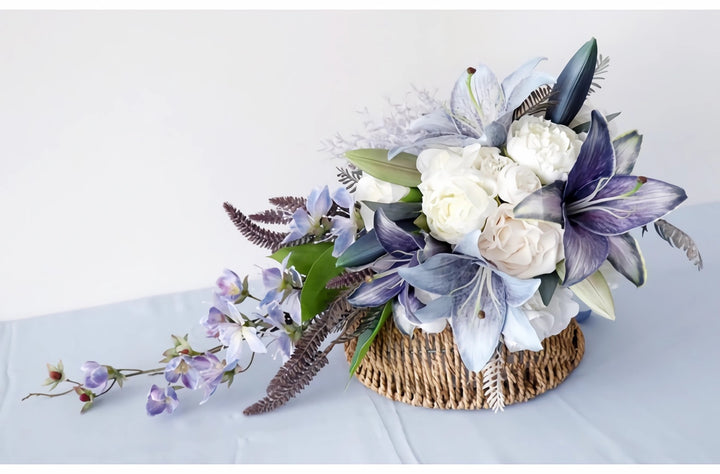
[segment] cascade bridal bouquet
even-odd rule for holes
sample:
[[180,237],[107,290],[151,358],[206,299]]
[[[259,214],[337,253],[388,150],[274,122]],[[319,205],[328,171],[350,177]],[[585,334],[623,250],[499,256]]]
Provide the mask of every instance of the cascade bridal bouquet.
[[[609,59],[599,55],[593,38],[575,53],[557,77],[536,70],[543,58],[529,60],[500,82],[484,63],[465,69],[457,80],[446,103],[418,90],[414,105],[398,105],[382,124],[349,141],[337,136],[327,147],[344,162],[338,168],[339,185],[316,187],[305,197],[282,196],[269,199],[270,209],[247,215],[227,202],[223,205],[233,224],[251,242],[269,250],[275,265],[243,278],[226,269],[217,281],[213,304],[200,320],[212,342],[207,350],[185,337],[173,336],[159,367],[146,370],[122,369],[90,360],[81,366],[82,377],[70,380],[61,362],[47,367],[50,391],[63,384],[67,391],[29,394],[49,397],[75,393],[88,411],[99,397],[133,377],[145,374],[163,374],[149,389],[145,408],[151,416],[177,409],[179,389],[202,390],[204,404],[221,384],[227,384],[248,368],[256,354],[268,353],[284,360],[262,399],[245,410],[246,415],[267,412],[281,406],[299,393],[328,361],[327,355],[336,345],[345,345],[351,374],[357,374],[378,346],[380,335],[394,330],[404,342],[442,334],[451,338],[445,356],[454,355],[468,375],[457,376],[464,394],[473,376],[486,408],[503,409],[510,373],[497,370],[514,354],[536,354],[591,312],[613,320],[616,312],[607,279],[622,276],[640,288],[647,280],[645,263],[633,230],[643,234],[651,224],[660,237],[683,251],[699,269],[703,262],[693,239],[663,218],[687,198],[684,189],[660,180],[633,174],[643,138],[636,130],[615,135],[610,128],[617,114],[603,115],[589,101],[608,69]],[[576,332],[571,342],[577,347],[581,336]],[[376,350],[378,358],[392,349]]]

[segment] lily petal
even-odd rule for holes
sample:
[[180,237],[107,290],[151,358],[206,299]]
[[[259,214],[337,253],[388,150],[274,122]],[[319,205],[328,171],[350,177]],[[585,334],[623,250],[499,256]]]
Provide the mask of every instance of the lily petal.
[[563,286],[571,286],[586,278],[596,271],[607,258],[609,251],[609,245],[607,237],[593,233],[567,220],[564,232],[564,244],[566,275],[563,281]]
[[472,98],[476,103],[476,111],[481,123],[486,127],[491,123],[497,119],[504,110],[505,104],[505,96],[497,78],[490,68],[483,64],[479,64],[476,68],[470,79],[470,90],[472,94]]
[[565,186],[565,181],[559,180],[541,188],[524,198],[521,202],[517,204],[513,210],[514,219],[534,219],[563,224],[562,207],[562,197]]
[[450,102],[451,117],[456,127],[461,135],[479,138],[482,134],[483,124],[479,118],[475,106],[475,101],[470,92],[470,84],[471,78],[469,72],[464,72],[457,80],[452,91]]
[[646,280],[647,272],[644,259],[637,242],[629,233],[608,237],[609,248],[608,260],[615,269],[638,287],[643,286]]
[[518,308],[508,307],[504,328],[502,332],[505,344],[511,352],[524,350],[539,351],[544,349],[539,338],[524,311]]
[[[545,57],[536,57],[527,61],[504,79],[501,84],[504,95],[508,98],[512,96],[514,90],[524,81],[533,74],[534,70],[540,62],[546,59]],[[524,97],[520,102],[524,101]],[[532,92],[533,89],[527,92]],[[508,100],[509,104],[512,101]],[[512,107],[513,109],[517,107],[517,106]]]
[[478,267],[471,257],[452,254],[438,254],[431,257],[422,264],[412,267],[400,268],[397,273],[412,286],[437,294],[446,295],[452,291],[467,284],[474,278],[478,271]]
[[422,248],[424,242],[420,237],[418,241],[410,234],[402,229],[394,222],[389,219],[382,208],[378,208],[374,215],[374,228],[378,241],[387,253],[391,254],[396,251],[405,253],[414,252]]
[[[503,298],[497,298],[489,293],[487,285],[482,285],[483,278],[480,276],[469,294],[470,298],[454,298],[453,312],[450,321],[453,330],[453,334],[464,365],[471,371],[477,372],[482,370],[490,359],[497,346],[505,321],[507,306]],[[502,292],[503,288],[494,288],[493,290]],[[479,292],[479,302],[477,297]]]
[[493,277],[494,280],[502,280],[505,291],[505,298],[509,306],[514,307],[520,306],[528,301],[537,291],[541,283],[540,278],[526,279],[520,279],[495,270]]
[[330,208],[332,204],[328,186],[327,185],[320,189],[313,189],[308,197],[307,206],[308,211],[311,216],[316,219],[326,214]]
[[399,294],[403,287],[403,283],[402,279],[396,272],[387,276],[375,279],[371,282],[367,282],[360,285],[348,298],[348,302],[355,307],[376,307],[385,303],[395,296]]
[[642,141],[642,136],[635,130],[619,136],[612,142],[616,158],[616,169],[615,173],[618,175],[629,175],[632,171],[637,160],[640,152]]
[[662,217],[674,209],[687,198],[685,191],[680,187],[661,181],[642,177],[630,176],[614,176],[586,206],[572,215],[572,220],[581,226],[594,233],[604,235],[616,235],[625,233],[632,229],[645,225]]
[[450,296],[443,296],[430,302],[424,307],[419,309],[414,312],[416,318],[420,323],[425,324],[431,323],[438,320],[450,317],[453,309],[453,298]]
[[594,189],[585,185],[602,178],[609,178],[614,174],[616,164],[614,150],[610,139],[606,119],[598,112],[594,110],[591,113],[591,126],[585,141],[581,147],[577,160],[569,173],[563,197],[575,200],[589,196]]

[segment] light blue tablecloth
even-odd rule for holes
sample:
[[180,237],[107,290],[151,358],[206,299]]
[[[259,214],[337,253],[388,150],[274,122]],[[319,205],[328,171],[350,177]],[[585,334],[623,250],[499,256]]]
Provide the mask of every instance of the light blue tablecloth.
[[339,348],[331,354],[331,363],[300,396],[274,413],[246,418],[241,410],[261,397],[280,362],[260,356],[251,370],[237,377],[229,391],[223,385],[206,405],[198,406],[199,394],[181,391],[182,405],[172,416],[147,417],[143,405],[152,378],[132,379],[123,389],[100,399],[90,413],[80,416],[81,403],[74,396],[19,401],[27,392],[38,391],[46,376],[45,363],[62,359],[69,371],[79,377],[79,367],[86,359],[127,368],[152,366],[170,344],[169,334],[190,334],[199,347],[206,342],[197,322],[207,310],[211,290],[200,290],[0,324],[0,463],[527,463],[720,463],[720,405],[717,400],[720,392],[720,312],[717,305],[720,294],[720,203],[680,208],[669,220],[693,235],[702,252],[706,268],[698,273],[681,254],[652,233],[639,240],[649,267],[649,283],[639,291],[627,283],[614,290],[618,318],[614,323],[594,316],[581,325],[586,338],[586,355],[578,367],[561,386],[527,403],[508,407],[504,413],[433,410],[408,406],[381,397],[352,379],[348,386],[347,365]]

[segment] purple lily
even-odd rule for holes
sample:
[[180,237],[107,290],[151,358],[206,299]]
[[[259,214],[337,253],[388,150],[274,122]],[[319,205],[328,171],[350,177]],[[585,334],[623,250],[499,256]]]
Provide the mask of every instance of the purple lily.
[[683,189],[665,182],[644,177],[616,174],[629,168],[626,155],[616,157],[616,151],[609,135],[606,120],[599,112],[593,111],[591,115],[591,126],[576,162],[568,176],[567,182],[556,181],[531,194],[514,208],[514,218],[540,219],[562,224],[564,228],[564,244],[566,273],[563,286],[571,286],[583,280],[595,272],[606,259],[619,271],[638,285],[644,281],[644,262],[635,239],[626,234],[629,230],[643,226],[662,217],[674,209],[688,197]]
[[175,410],[179,403],[175,390],[170,385],[164,390],[153,384],[148,394],[146,408],[148,415],[153,416],[157,415],[166,411],[170,414]]
[[518,308],[530,299],[540,285],[540,279],[517,279],[494,269],[480,254],[477,244],[480,230],[467,235],[456,247],[454,253],[442,253],[434,255],[420,265],[400,269],[398,274],[412,286],[441,296],[415,312],[417,319],[426,324],[448,317],[464,365],[471,371],[481,371],[490,359],[499,342],[501,334],[518,343],[517,349],[542,350],[542,345],[524,312]]
[[387,217],[380,207],[374,214],[374,228],[378,242],[387,253],[372,264],[371,268],[377,272],[372,281],[361,284],[347,300],[355,307],[377,307],[385,303],[402,292],[407,286],[404,280],[398,273],[399,268],[418,265],[418,252],[425,247],[424,238],[418,235],[408,233]]
[[101,365],[94,361],[87,361],[81,366],[81,370],[84,374],[85,379],[84,384],[85,387],[94,389],[98,389],[99,392],[103,391],[107,384],[109,376],[107,366]]

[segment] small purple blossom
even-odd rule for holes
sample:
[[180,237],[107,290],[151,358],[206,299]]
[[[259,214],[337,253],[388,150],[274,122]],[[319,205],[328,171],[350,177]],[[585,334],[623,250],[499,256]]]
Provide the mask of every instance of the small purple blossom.
[[285,313],[276,302],[272,302],[267,308],[268,315],[259,317],[264,321],[279,330],[268,333],[275,338],[272,342],[277,343],[277,348],[274,357],[279,354],[284,362],[288,360],[293,350],[293,341],[290,333],[296,333],[300,330],[300,326],[296,325],[293,320],[288,320]]
[[107,384],[108,380],[108,371],[106,366],[101,365],[94,361],[87,361],[80,367],[85,377],[84,386],[88,388],[97,389],[99,391],[103,391]]
[[262,275],[263,283],[266,293],[259,306],[263,309],[273,302],[277,302],[285,312],[288,312],[296,323],[301,323],[301,311],[299,299],[300,293],[302,286],[302,277],[294,267],[287,268],[290,254],[281,263],[281,268],[274,267],[263,270]]
[[210,337],[217,338],[219,334],[218,325],[221,323],[227,322],[227,319],[225,315],[221,310],[214,306],[210,308],[210,309],[207,315],[200,320],[200,324],[206,329],[207,336]]
[[160,414],[166,411],[171,414],[177,407],[179,403],[175,390],[170,385],[164,390],[153,384],[148,394],[146,408],[148,415],[153,416]]
[[290,232],[281,243],[285,244],[301,238],[308,234],[321,235],[325,231],[322,218],[326,216],[332,205],[332,201],[329,191],[328,186],[324,186],[321,190],[317,188],[312,191],[308,197],[306,209],[302,208],[297,209],[292,216],[292,220],[289,225]]
[[226,359],[229,366],[240,361],[244,350],[244,346],[243,342],[246,341],[251,351],[257,353],[266,353],[267,349],[259,337],[255,328],[234,323],[221,323],[219,326],[219,339],[222,344],[227,346]]
[[192,357],[185,355],[181,355],[172,359],[166,366],[164,374],[167,381],[171,383],[174,383],[181,379],[183,385],[187,388],[194,390],[198,388],[201,382],[201,377],[199,372],[192,364]]
[[200,386],[204,391],[204,396],[200,404],[204,404],[215,391],[222,380],[224,372],[228,367],[214,355],[210,353],[192,357],[191,363],[192,367],[200,374]]
[[242,295],[242,290],[243,286],[237,274],[228,269],[224,269],[222,274],[216,281],[217,288],[215,292],[216,295],[231,303],[235,303]]

